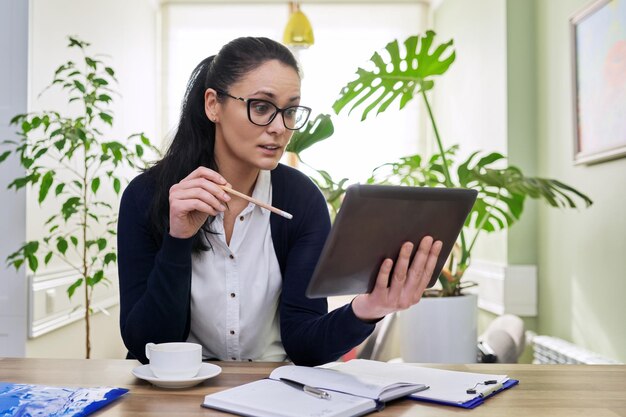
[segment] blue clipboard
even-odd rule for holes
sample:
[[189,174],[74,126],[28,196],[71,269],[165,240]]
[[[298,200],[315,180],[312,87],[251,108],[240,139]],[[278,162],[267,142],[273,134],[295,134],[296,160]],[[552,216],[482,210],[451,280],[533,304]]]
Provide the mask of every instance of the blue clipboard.
[[484,403],[485,400],[492,397],[497,394],[518,384],[520,380],[510,379],[503,383],[502,388],[499,389],[491,393],[485,397],[478,395],[474,398],[470,400],[463,403],[452,402],[437,400],[421,398],[416,398],[409,396],[408,398],[412,400],[417,401],[438,404],[458,407],[467,409],[471,409],[475,408]]

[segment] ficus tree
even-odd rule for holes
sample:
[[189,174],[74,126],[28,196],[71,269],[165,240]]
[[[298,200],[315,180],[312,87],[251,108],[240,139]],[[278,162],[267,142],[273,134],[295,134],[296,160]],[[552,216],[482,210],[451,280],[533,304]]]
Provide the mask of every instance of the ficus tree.
[[115,244],[117,213],[114,204],[122,189],[124,170],[146,168],[148,155],[157,155],[158,151],[144,134],[138,133],[121,140],[105,138],[105,131],[113,126],[114,116],[111,110],[113,99],[117,94],[114,88],[117,81],[114,70],[98,57],[88,55],[89,44],[75,37],[69,37],[69,47],[79,58],[65,62],[56,69],[52,82],[45,90],[57,87],[67,99],[67,105],[59,109],[17,115],[9,122],[17,128],[17,140],[3,140],[4,151],[0,155],[0,163],[12,155],[18,158],[24,174],[8,184],[8,188],[18,190],[26,187],[36,196],[40,206],[45,202],[55,199],[57,210],[46,214],[44,237],[24,243],[8,256],[7,263],[17,269],[26,265],[33,273],[55,258],[69,267],[77,278],[66,290],[70,298],[82,290],[86,334],[85,345],[86,359],[91,355],[90,330],[90,319],[94,289],[99,285],[108,284],[110,271],[117,261]]

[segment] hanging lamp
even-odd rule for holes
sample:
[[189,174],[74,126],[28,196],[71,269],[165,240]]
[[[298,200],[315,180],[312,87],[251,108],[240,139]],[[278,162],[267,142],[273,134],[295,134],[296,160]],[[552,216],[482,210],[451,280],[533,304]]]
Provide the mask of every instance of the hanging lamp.
[[290,2],[290,9],[291,11],[289,19],[284,31],[283,38],[283,44],[292,47],[307,48],[314,44],[314,36],[312,27],[307,17],[300,9],[299,2]]

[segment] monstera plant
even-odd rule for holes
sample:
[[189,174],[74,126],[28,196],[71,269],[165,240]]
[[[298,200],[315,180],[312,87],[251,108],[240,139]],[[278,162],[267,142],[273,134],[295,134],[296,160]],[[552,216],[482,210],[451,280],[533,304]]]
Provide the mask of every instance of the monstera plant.
[[4,140],[3,145],[9,149],[0,154],[0,163],[12,154],[18,157],[24,175],[14,179],[7,187],[17,190],[26,187],[33,191],[40,205],[46,201],[57,199],[59,210],[46,213],[45,234],[41,239],[25,242],[7,258],[7,263],[17,269],[25,265],[34,273],[42,265],[56,259],[71,269],[76,279],[66,290],[70,298],[82,287],[84,307],[86,359],[90,357],[90,318],[94,288],[109,282],[108,273],[118,260],[113,242],[116,234],[117,211],[112,204],[117,197],[107,198],[102,191],[107,188],[119,196],[122,186],[121,170],[125,167],[138,169],[147,166],[146,151],[159,152],[143,134],[134,134],[122,141],[106,139],[102,130],[113,125],[114,118],[110,105],[116,93],[113,88],[116,82],[115,71],[98,57],[87,55],[87,42],[69,37],[69,48],[77,50],[78,60],[65,62],[55,71],[52,83],[48,88],[57,87],[67,96],[67,104],[63,109],[16,115],[10,122],[17,128],[18,140]]
[[[407,156],[375,168],[367,183],[374,184],[395,184],[412,186],[472,188],[478,191],[477,200],[460,234],[459,239],[438,279],[442,288],[429,295],[450,296],[461,295],[463,289],[474,284],[462,282],[462,278],[471,261],[471,254],[480,235],[505,229],[512,226],[522,215],[527,198],[541,200],[554,207],[565,208],[575,208],[582,204],[589,206],[593,203],[586,195],[557,180],[526,176],[519,167],[504,164],[506,157],[500,153],[477,151],[461,161],[457,156],[459,145],[444,147],[428,95],[435,86],[435,78],[446,73],[456,58],[452,40],[439,44],[435,44],[435,32],[429,31],[422,36],[411,36],[401,44],[396,39],[385,46],[387,59],[377,52],[372,55],[367,69],[358,68],[355,79],[343,87],[332,108],[338,114],[348,107],[350,112],[361,109],[361,120],[386,111],[396,102],[401,110],[410,101],[417,97],[421,99],[427,111],[438,151],[429,157],[419,154]],[[327,138],[322,132],[332,132],[332,121],[328,115],[319,120],[315,120],[292,138],[291,150],[297,153],[316,143]],[[345,181],[336,182],[321,170],[322,182],[318,181],[333,208],[339,206],[344,187]]]

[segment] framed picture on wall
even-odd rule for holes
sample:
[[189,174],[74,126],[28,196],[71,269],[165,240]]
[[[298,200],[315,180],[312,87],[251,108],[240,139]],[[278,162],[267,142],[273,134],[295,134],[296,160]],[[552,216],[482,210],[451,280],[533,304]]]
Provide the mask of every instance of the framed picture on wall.
[[626,156],[626,0],[597,0],[586,7],[570,19],[573,75],[574,163],[579,164],[590,164]]

